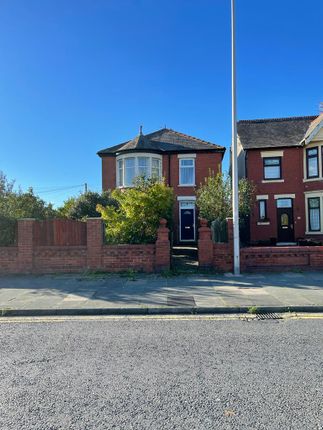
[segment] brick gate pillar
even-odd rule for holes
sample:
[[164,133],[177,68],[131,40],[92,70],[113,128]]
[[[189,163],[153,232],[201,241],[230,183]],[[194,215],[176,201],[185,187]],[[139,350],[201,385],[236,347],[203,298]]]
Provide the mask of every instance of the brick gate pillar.
[[207,225],[207,220],[203,219],[200,219],[200,227],[198,231],[199,235],[198,244],[198,253],[199,267],[208,267],[212,266],[213,260],[213,243],[211,233],[211,229]]
[[31,273],[33,270],[33,232],[35,219],[28,218],[18,220],[18,235],[17,239],[18,251],[18,269],[20,273]]
[[87,221],[87,268],[92,270],[96,269],[100,269],[102,266],[102,257],[103,235],[103,223],[101,218],[88,218]]
[[169,230],[166,226],[167,222],[164,218],[160,220],[160,225],[157,231],[157,240],[155,244],[155,270],[158,271],[165,270],[169,270],[170,266],[170,247],[169,234]]

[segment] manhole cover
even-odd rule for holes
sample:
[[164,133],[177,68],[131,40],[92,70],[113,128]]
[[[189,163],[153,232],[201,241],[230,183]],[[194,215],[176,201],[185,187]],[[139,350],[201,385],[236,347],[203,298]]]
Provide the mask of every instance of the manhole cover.
[[171,296],[167,296],[167,305],[170,306],[185,306],[192,307],[196,306],[196,304],[193,296],[175,295],[169,295]]

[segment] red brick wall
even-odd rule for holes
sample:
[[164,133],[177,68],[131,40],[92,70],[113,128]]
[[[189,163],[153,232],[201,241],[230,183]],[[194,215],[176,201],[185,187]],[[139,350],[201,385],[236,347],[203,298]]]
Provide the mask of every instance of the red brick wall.
[[302,247],[294,246],[289,246],[287,247],[250,247],[241,249],[241,268],[243,271],[266,270],[272,271],[277,270],[283,270],[283,271],[294,268],[300,268],[304,269],[309,268],[323,269],[323,247],[307,246]]
[[103,245],[102,219],[97,218],[87,220],[87,246],[34,246],[33,241],[33,225],[36,221],[31,219],[18,221],[18,247],[0,247],[0,273],[45,273],[68,272],[79,272],[88,269],[116,272],[131,269],[139,271],[152,272],[170,268],[170,255],[169,232],[165,220],[161,220],[161,224],[158,230],[158,237],[155,244],[132,245]]
[[148,244],[146,245],[113,245],[103,246],[102,251],[102,264],[101,269],[113,272],[125,271],[131,269],[146,272],[154,272],[155,248],[155,244]]
[[33,249],[33,265],[31,270],[27,272],[40,273],[71,272],[79,272],[87,268],[87,248],[83,246],[38,246]]
[[[249,247],[240,249],[240,257],[241,271],[284,271],[297,268],[304,269],[318,269],[323,270],[323,246],[294,246],[278,247]],[[209,228],[202,223],[200,229],[203,240],[199,240],[198,247],[199,263],[204,266],[207,265],[214,268],[218,272],[233,272],[233,232],[232,221],[228,219],[228,243],[213,243],[211,239],[211,233]],[[205,264],[206,258],[209,252],[210,243],[212,243],[212,249],[213,253],[212,258],[207,257],[207,264]]]
[[106,157],[102,157],[102,189],[105,190],[114,189],[116,186],[116,160],[114,156],[104,156]]
[[18,247],[14,246],[9,246],[5,247],[0,247],[0,273],[17,273],[19,272],[18,261]]

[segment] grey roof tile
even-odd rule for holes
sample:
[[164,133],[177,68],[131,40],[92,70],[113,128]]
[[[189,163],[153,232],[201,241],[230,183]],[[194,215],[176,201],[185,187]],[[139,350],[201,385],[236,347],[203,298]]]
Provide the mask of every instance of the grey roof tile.
[[244,149],[269,148],[279,147],[300,146],[303,139],[307,131],[311,124],[318,117],[317,116],[309,116],[267,119],[242,120],[237,123],[238,134],[241,144]]
[[145,135],[140,134],[133,139],[122,144],[107,148],[98,152],[98,155],[102,156],[132,150],[149,150],[162,153],[165,152],[178,152],[207,150],[224,152],[225,148],[221,146],[184,134],[168,128],[164,128],[149,134]]

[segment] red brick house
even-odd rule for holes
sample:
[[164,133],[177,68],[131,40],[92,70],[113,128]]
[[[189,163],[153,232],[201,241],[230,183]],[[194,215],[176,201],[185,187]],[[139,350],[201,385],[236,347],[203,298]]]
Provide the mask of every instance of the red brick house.
[[251,242],[266,241],[286,243],[293,243],[302,238],[323,240],[323,115],[313,116],[268,119],[246,120],[238,121],[238,156],[239,176],[248,178],[254,182],[257,188],[256,203],[250,218],[250,236]]
[[144,135],[141,130],[139,135],[132,139],[118,145],[97,152],[102,160],[102,184],[103,190],[111,190],[117,187],[123,188],[132,186],[134,177],[141,175],[152,177],[165,178],[166,183],[174,189],[176,201],[174,211],[174,233],[173,238],[176,243],[184,243],[197,242],[197,217],[195,204],[197,187],[201,184],[208,175],[210,170],[215,172],[220,171],[225,148],[221,146],[166,128]]

